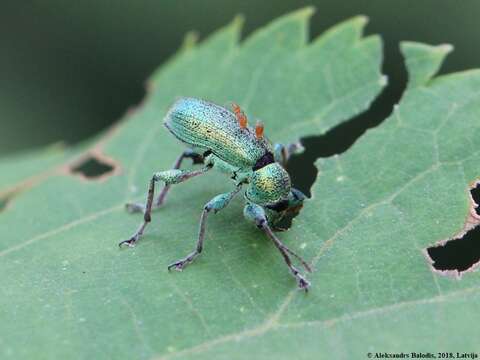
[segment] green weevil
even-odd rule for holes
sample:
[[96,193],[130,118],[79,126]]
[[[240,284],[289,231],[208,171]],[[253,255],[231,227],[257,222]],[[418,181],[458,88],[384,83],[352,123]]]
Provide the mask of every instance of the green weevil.
[[[128,212],[144,212],[144,221],[129,239],[121,242],[119,246],[123,245],[134,246],[143,234],[146,226],[151,220],[151,210],[162,206],[171,186],[203,174],[214,168],[230,176],[235,185],[234,190],[216,196],[205,205],[201,214],[198,237],[195,250],[187,256],[169,265],[168,269],[181,270],[190,263],[202,252],[207,218],[210,212],[216,213],[226,207],[245,185],[244,197],[246,204],[243,212],[246,219],[252,222],[268,236],[281,253],[291,273],[295,277],[299,288],[308,291],[310,284],[307,280],[292,263],[290,255],[294,257],[311,273],[311,269],[307,262],[280,241],[273,231],[282,230],[279,223],[288,214],[297,214],[306,198],[303,193],[292,187],[290,177],[284,167],[290,155],[301,148],[300,144],[272,144],[264,135],[263,125],[258,121],[254,127],[248,126],[247,117],[237,104],[232,104],[232,111],[211,102],[194,98],[180,98],[171,106],[164,119],[164,126],[178,139],[189,147],[176,160],[172,169],[154,173],[149,183],[146,204],[130,203],[126,205]],[[196,170],[179,169],[184,158],[191,158],[194,164],[203,164],[203,168]],[[163,189],[154,201],[155,182],[164,182]]]

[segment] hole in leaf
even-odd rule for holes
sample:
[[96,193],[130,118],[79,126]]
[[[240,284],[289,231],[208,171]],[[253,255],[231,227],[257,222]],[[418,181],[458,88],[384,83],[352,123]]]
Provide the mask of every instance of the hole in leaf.
[[1,196],[0,197],[0,213],[6,211],[14,198],[16,196],[20,193],[19,192],[18,190],[14,190],[13,192],[5,193]]
[[[349,120],[342,123],[331,129],[323,135],[311,137],[302,138],[301,143],[305,149],[302,154],[292,156],[286,166],[292,180],[292,185],[311,198],[311,188],[317,176],[317,170],[314,163],[318,158],[328,157],[345,152],[369,129],[378,126],[391,114],[395,104],[399,102],[407,84],[407,70],[402,56],[397,45],[385,42],[385,61],[382,67],[382,73],[386,75],[388,79],[387,85],[366,111]],[[293,219],[298,213],[293,216],[287,217],[283,220],[281,225],[286,229],[291,227]]]
[[[476,204],[480,204],[480,182],[478,183],[477,183],[475,188],[471,189],[471,195],[475,203]],[[476,214],[479,215],[480,215],[480,206],[477,206],[475,209]]]
[[456,270],[461,273],[469,269],[480,261],[480,240],[480,227],[478,226],[467,232],[463,237],[449,241],[444,245],[433,247],[427,249],[428,254],[433,262],[432,266],[437,270],[442,271],[454,271]]
[[299,215],[303,207],[299,207],[299,208],[287,212],[281,220],[276,224],[277,228],[276,230],[278,231],[282,231],[287,230],[292,226],[292,222],[295,217]]
[[382,73],[387,75],[389,80],[387,85],[380,94],[372,103],[369,109],[353,118],[336,126],[323,135],[312,137],[308,137],[301,139],[302,144],[306,150],[301,154],[292,156],[288,164],[287,168],[292,180],[293,185],[310,197],[311,195],[310,189],[314,182],[318,171],[314,165],[316,159],[324,157],[328,157],[345,152],[369,129],[380,125],[392,112],[394,105],[398,103],[406,87],[407,81],[407,72],[403,58],[396,44],[390,44],[386,41],[385,52],[386,56],[385,61],[382,67]]
[[6,207],[10,199],[10,198],[6,196],[7,197],[0,198],[0,212],[4,211],[4,210]]
[[79,164],[72,168],[71,172],[74,174],[79,174],[83,176],[88,179],[97,179],[106,175],[113,173],[114,167],[98,158],[93,156],[90,156],[84,160]]
[[479,208],[477,205],[480,199],[480,183],[477,183],[470,191],[473,201],[471,205],[471,214],[467,220],[465,227],[466,233],[453,239],[448,241],[444,244],[428,248],[427,252],[432,261],[432,265],[436,270],[443,271],[455,271],[461,273],[470,269],[480,262],[480,232],[479,219],[474,217],[474,212],[479,216]]

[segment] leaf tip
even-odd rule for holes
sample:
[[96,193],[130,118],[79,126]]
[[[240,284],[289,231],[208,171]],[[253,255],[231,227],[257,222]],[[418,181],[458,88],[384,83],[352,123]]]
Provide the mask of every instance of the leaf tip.
[[245,21],[245,15],[243,14],[237,14],[233,19],[230,25],[231,28],[235,31],[239,33],[242,29],[244,25]]
[[188,31],[184,36],[182,44],[180,48],[181,53],[182,52],[187,51],[195,47],[198,42],[199,38],[199,35],[197,31]]
[[444,54],[447,55],[454,50],[454,46],[451,44],[445,43],[447,44],[442,44],[438,46],[437,47],[437,51],[439,51]]
[[350,27],[356,34],[356,38],[360,38],[363,33],[364,29],[369,22],[369,17],[365,15],[357,15],[339,24],[339,26],[345,26],[345,28],[349,28]]
[[440,68],[444,61],[446,56],[453,50],[453,46],[449,44],[443,44],[435,46],[416,42],[405,41],[400,43],[400,48],[405,60],[409,76],[408,88],[411,88],[425,85],[433,78]]
[[363,29],[368,23],[369,21],[369,17],[365,15],[357,15],[351,19],[352,23],[355,23],[358,27],[359,28]]
[[316,10],[315,6],[308,6],[301,8],[291,13],[291,16],[300,18],[301,19],[308,19],[314,14]]
[[[358,15],[351,18],[349,18],[333,26],[316,38],[315,43],[319,46],[325,46],[325,44],[330,44],[330,46],[338,46],[338,44],[344,44],[344,46],[352,46],[358,42],[362,38],[365,26],[369,21],[369,17],[362,15]],[[381,38],[371,35],[370,38],[377,41]]]
[[313,6],[308,6],[285,14],[276,18],[263,27],[259,28],[250,35],[243,43],[243,48],[247,49],[253,46],[258,46],[265,48],[265,43],[268,42],[272,43],[272,39],[276,39],[275,44],[277,46],[287,47],[290,51],[300,48],[306,45],[308,41],[308,29],[309,19],[315,10]]

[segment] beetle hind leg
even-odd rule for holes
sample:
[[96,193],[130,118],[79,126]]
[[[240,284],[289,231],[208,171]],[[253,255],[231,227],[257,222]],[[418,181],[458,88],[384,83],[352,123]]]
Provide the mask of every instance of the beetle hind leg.
[[[178,157],[172,167],[173,170],[179,169],[184,159],[188,158],[192,159],[193,164],[204,164],[204,156],[190,149],[187,149]],[[158,196],[153,203],[152,210],[155,210],[163,205],[171,186],[166,183]],[[145,204],[141,203],[127,203],[125,206],[127,211],[130,213],[143,212],[145,211]]]
[[151,213],[153,205],[155,183],[159,181],[163,181],[167,187],[173,184],[177,184],[204,173],[211,169],[210,164],[198,170],[186,170],[174,169],[155,173],[150,180],[146,204],[144,208],[144,221],[130,238],[119,243],[119,246],[126,245],[130,247],[133,247],[143,234],[145,228],[150,221],[151,223]]

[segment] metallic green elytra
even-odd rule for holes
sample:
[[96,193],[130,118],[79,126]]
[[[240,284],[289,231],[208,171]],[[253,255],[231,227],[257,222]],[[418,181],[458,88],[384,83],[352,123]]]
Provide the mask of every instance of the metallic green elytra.
[[[297,259],[307,271],[311,271],[310,266],[298,255],[283,244],[272,231],[283,230],[279,225],[287,214],[296,214],[302,206],[305,196],[298,190],[291,187],[291,180],[284,167],[290,155],[301,149],[301,145],[297,143],[287,145],[277,144],[273,145],[263,134],[263,125],[257,122],[255,127],[248,126],[247,118],[238,105],[232,104],[232,111],[211,102],[194,98],[180,98],[171,106],[164,119],[164,124],[170,132],[188,147],[176,160],[171,170],[154,173],[150,181],[146,204],[127,204],[127,209],[131,212],[144,212],[144,220],[137,230],[128,240],[123,241],[118,245],[134,246],[142,235],[146,226],[151,220],[151,210],[162,206],[171,186],[214,169],[227,174],[234,183],[234,190],[216,196],[205,205],[201,216],[197,244],[195,250],[184,258],[169,265],[168,269],[182,270],[202,252],[208,214],[212,212],[216,213],[226,207],[232,199],[245,186],[244,198],[246,203],[244,210],[244,218],[251,221],[269,237],[282,255],[290,271],[297,281],[299,288],[307,291],[310,284],[292,263],[291,256]],[[203,164],[202,168],[195,170],[187,170],[179,169],[184,158],[191,158],[194,164]],[[164,187],[154,202],[154,188],[157,181],[163,181]]]
[[255,134],[240,127],[235,114],[220,106],[203,100],[187,98],[181,98],[175,102],[168,112],[165,118],[165,125],[174,136],[194,149],[205,151],[209,150],[219,158],[234,167],[251,169],[255,165],[256,161],[264,155],[266,151],[272,152],[270,143],[265,140],[258,141]]

